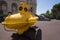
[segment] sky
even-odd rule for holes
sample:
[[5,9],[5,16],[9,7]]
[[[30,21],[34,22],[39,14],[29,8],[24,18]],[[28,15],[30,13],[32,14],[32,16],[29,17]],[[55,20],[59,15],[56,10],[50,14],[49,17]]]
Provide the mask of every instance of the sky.
[[39,15],[46,12],[48,9],[50,12],[53,6],[54,5],[60,2],[60,0],[37,0],[37,7],[36,14]]

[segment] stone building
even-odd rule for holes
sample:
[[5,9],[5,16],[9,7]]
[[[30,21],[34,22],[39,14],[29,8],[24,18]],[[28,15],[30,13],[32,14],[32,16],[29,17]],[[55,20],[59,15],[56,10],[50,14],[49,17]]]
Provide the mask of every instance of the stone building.
[[[19,1],[20,3],[21,1],[25,2],[31,6],[31,8],[30,12],[33,14],[37,13],[36,12],[37,0],[0,0],[0,15],[7,15],[9,11],[10,12],[16,13],[19,7],[18,3],[19,5]],[[3,13],[1,11],[2,9]]]

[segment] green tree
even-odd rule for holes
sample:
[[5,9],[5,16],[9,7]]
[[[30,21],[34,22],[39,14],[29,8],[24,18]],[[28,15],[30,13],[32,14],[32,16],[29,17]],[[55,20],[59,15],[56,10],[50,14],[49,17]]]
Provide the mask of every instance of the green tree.
[[50,14],[49,10],[47,10],[45,16],[48,18],[50,18]]
[[60,3],[57,3],[59,4],[56,4],[52,7],[51,12],[54,19],[55,17],[55,19],[60,17]]

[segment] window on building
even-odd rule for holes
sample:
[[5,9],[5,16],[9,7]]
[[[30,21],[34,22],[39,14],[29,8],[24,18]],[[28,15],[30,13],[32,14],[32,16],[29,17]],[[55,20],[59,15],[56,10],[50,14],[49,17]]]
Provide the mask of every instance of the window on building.
[[7,5],[6,1],[0,1],[1,5],[0,6],[1,7],[0,11],[2,11],[1,15],[5,15],[7,11]]
[[12,3],[12,12],[15,13],[17,12],[17,4],[16,3]]
[[31,2],[33,1],[31,0],[30,0]]
[[29,0],[26,1],[28,2]]
[[33,12],[33,8],[31,7],[30,11]]
[[30,0],[30,4],[34,3],[33,0]]
[[29,0],[27,0],[27,5],[29,2]]
[[7,5],[5,4],[2,5],[2,10],[5,11],[7,11]]

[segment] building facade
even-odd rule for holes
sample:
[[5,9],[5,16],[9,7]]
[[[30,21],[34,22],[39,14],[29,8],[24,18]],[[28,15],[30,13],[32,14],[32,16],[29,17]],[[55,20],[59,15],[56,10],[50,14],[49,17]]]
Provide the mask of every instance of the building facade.
[[[21,1],[25,2],[30,5],[31,9],[30,12],[33,14],[37,13],[36,12],[37,0],[0,0],[0,15],[7,15],[8,13],[9,12],[16,13],[19,7],[19,5],[18,5]],[[4,12],[1,12],[2,11]]]

